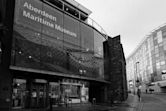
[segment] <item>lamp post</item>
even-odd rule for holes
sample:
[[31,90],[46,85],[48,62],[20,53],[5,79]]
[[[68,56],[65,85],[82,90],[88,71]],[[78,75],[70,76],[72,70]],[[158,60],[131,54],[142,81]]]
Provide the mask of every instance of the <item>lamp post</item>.
[[139,62],[136,62],[136,76],[138,80],[138,75],[139,77],[138,72],[138,66]]
[[138,73],[138,67],[137,67],[139,63],[140,62],[136,62],[135,64],[135,68],[134,81],[134,93],[135,95],[137,84],[138,86],[139,79],[138,81],[138,76],[137,71]]

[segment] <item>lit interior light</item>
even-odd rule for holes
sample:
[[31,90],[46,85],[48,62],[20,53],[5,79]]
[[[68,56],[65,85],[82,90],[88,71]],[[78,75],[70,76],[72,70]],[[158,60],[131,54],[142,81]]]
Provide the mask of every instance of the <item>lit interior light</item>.
[[64,10],[68,11],[70,9],[67,8]]
[[79,72],[82,73],[84,71],[80,69]]
[[20,54],[23,52],[19,51],[19,55]]
[[32,57],[33,56],[29,56],[27,57],[31,59]]
[[19,82],[17,85],[18,86],[20,86]]
[[89,51],[89,48],[86,48],[86,51]]

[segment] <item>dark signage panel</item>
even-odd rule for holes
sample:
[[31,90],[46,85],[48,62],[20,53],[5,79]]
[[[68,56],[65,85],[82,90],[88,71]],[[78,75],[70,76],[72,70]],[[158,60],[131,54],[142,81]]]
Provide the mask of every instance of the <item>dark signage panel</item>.
[[94,56],[96,60],[96,70],[99,70],[97,71],[99,75],[99,78],[104,78],[103,74],[104,72],[104,68],[103,53],[103,43],[100,41],[104,41],[104,38],[103,37],[98,31],[94,30]]
[[25,27],[27,27],[39,32],[41,32],[45,34],[50,36],[57,37],[60,39],[62,39],[63,33],[63,14],[60,12],[59,12],[53,8],[47,5],[42,3],[38,0],[17,0],[15,12],[15,22],[16,24],[20,24],[24,26]]
[[100,41],[104,41],[104,38],[103,37],[98,31],[94,30],[94,48],[95,56],[102,58],[103,58],[103,43]]
[[81,26],[81,35],[82,39],[81,42],[81,46],[83,49],[89,51],[87,50],[92,51],[94,50],[94,36],[93,29],[90,27],[84,24],[81,24],[80,28]]
[[76,32],[74,33],[69,34],[65,33],[64,34],[64,46],[67,47],[73,48],[76,49],[80,49],[80,33],[79,35],[80,29],[80,25],[79,21],[67,15],[64,15],[64,28],[71,31],[72,32]]
[[94,50],[99,54],[101,58],[102,58],[102,54],[97,45],[102,45],[102,39],[95,40],[94,36],[98,36],[102,38],[101,35],[93,31],[94,29],[87,25],[67,15],[44,3],[39,0],[16,0],[15,6],[14,25],[13,34],[12,55],[12,59],[11,66],[22,68],[25,70],[36,70],[54,72],[58,72],[68,74],[85,74],[82,76],[94,77],[96,78],[100,73],[102,68],[101,64],[103,59],[97,59],[96,60]]

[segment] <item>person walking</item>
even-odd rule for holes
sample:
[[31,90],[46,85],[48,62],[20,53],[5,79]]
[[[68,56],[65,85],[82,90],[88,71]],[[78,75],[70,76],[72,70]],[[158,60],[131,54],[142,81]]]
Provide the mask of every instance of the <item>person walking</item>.
[[137,90],[138,101],[141,101],[141,89],[139,87]]

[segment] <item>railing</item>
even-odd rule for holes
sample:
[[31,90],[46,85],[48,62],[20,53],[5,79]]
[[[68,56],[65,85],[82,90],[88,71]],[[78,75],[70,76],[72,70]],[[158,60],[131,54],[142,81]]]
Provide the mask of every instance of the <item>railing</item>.
[[103,34],[105,39],[109,39],[108,38],[106,31],[96,22],[92,19],[90,18],[87,19],[87,24],[88,24],[93,27],[97,30],[102,34]]
[[[104,37],[106,40],[108,37],[106,32],[99,24],[89,17],[88,17],[86,21],[85,20],[86,23],[94,28],[101,33]],[[56,6],[46,0],[44,0],[44,2],[52,6],[58,8]],[[69,13],[63,9],[63,11],[68,13],[69,14],[73,16],[71,17],[74,17],[76,19],[81,19],[76,17],[72,14],[70,13]],[[80,5],[79,3],[77,7]],[[63,3],[64,3],[64,2],[63,1]],[[61,10],[62,10],[62,9],[61,8]]]

